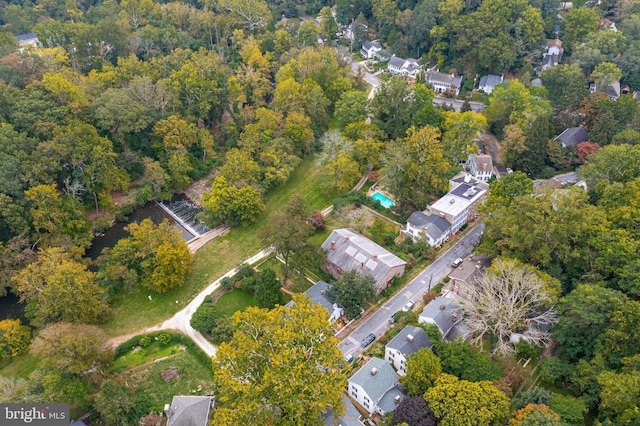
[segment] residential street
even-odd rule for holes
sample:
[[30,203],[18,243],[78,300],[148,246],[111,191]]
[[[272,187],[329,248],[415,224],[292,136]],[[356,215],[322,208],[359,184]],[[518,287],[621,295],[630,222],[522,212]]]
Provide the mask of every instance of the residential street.
[[[461,109],[464,102],[463,100],[452,99],[436,96],[433,102],[437,105],[441,105],[445,104],[451,106],[457,113]],[[484,104],[476,102],[470,102],[471,109],[475,112],[479,112],[486,108]]]
[[474,246],[478,242],[485,223],[480,222],[445,253],[422,272],[391,299],[381,306],[379,310],[365,320],[347,336],[339,336],[342,340],[341,349],[346,354],[356,355],[362,352],[361,340],[369,334],[374,333],[378,339],[390,326],[389,321],[390,316],[402,309],[406,302],[410,300],[414,301],[417,305],[421,303],[422,294],[427,293],[430,281],[432,288],[451,272],[451,263],[458,257],[463,258],[471,253]]

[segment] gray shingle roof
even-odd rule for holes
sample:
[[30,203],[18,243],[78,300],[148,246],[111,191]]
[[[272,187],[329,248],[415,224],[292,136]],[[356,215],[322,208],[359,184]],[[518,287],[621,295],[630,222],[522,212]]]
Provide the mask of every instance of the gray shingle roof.
[[462,320],[463,316],[462,310],[459,306],[453,299],[441,296],[435,299],[425,306],[419,318],[429,318],[436,324],[442,333],[444,339],[449,338],[454,325]]
[[37,40],[37,37],[35,33],[25,33],[27,34],[16,35],[15,38],[19,41],[24,41]]
[[482,76],[479,82],[479,87],[490,87],[492,88],[502,83],[503,78],[501,76],[493,75],[484,75],[486,76]]
[[492,158],[490,155],[484,154],[477,154],[469,156],[472,157],[474,161],[476,166],[476,170],[492,170],[493,168]]
[[404,66],[405,60],[402,58],[396,56],[392,56],[389,61],[388,65],[391,66],[399,68],[401,68]]
[[568,128],[559,135],[558,135],[556,139],[560,140],[564,146],[570,146],[575,148],[579,143],[584,142],[589,140],[588,133],[584,128],[580,127],[574,127],[572,128]]
[[[391,268],[406,265],[405,261],[374,242],[350,229],[346,228],[342,228],[333,231],[321,246],[328,252],[327,260],[344,271],[358,270],[362,273],[373,277],[378,285],[383,284],[386,276]],[[332,243],[336,244],[332,250]]]
[[[347,426],[364,426],[362,422],[359,419],[361,416],[359,412],[347,397],[343,395],[342,400],[344,403],[346,408],[345,413],[338,421],[338,425]],[[329,426],[335,426],[334,420],[333,413],[330,408],[323,417],[326,425]]]
[[[384,395],[380,400],[377,405],[379,407],[386,413],[395,411],[398,404],[404,399],[405,395],[402,386],[399,384],[394,387],[385,393]],[[396,401],[396,397],[398,397],[397,403]]]
[[212,397],[208,396],[174,396],[171,405],[171,415],[168,419],[167,426],[207,426]]
[[434,240],[438,239],[450,229],[450,224],[442,217],[435,215],[428,215],[421,211],[418,211],[413,213],[406,221],[416,228],[425,228],[427,235]]
[[[413,326],[407,326],[386,345],[389,348],[397,350],[405,356],[405,358],[410,355],[425,347],[431,348],[433,345],[425,331],[421,327]],[[409,341],[408,336],[409,335],[413,336],[412,341]]]
[[[382,359],[373,357],[368,362],[349,379],[349,382],[360,385],[374,403],[379,400],[384,394],[398,382],[398,376],[391,365]],[[374,367],[377,371],[375,375],[370,374]]]

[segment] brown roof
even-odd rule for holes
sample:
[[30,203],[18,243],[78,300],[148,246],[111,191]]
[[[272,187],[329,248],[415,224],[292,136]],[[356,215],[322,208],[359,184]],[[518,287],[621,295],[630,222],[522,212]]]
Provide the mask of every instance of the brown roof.
[[556,46],[560,48],[562,47],[562,41],[559,39],[547,39],[547,46],[549,47]]

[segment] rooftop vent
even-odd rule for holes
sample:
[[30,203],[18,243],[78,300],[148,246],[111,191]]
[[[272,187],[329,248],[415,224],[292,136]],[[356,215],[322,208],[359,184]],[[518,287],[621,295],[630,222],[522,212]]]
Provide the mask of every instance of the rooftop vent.
[[444,310],[445,309],[445,305],[443,304],[439,306],[439,310]]
[[395,404],[399,404],[400,403],[400,399],[401,399],[400,395],[396,395],[394,399]]
[[374,259],[377,259],[378,258],[378,254],[376,252],[373,256]]
[[375,367],[371,369],[370,373],[373,377],[374,376],[377,374],[377,367],[376,369]]
[[453,199],[450,199],[449,203],[450,201],[450,204],[454,204],[455,203],[455,199],[451,198]]

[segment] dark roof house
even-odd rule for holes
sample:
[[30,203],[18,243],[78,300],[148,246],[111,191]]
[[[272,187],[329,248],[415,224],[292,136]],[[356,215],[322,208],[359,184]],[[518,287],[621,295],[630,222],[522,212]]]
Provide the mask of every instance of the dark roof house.
[[165,412],[168,418],[166,426],[208,426],[209,415],[212,404],[212,396],[179,396],[174,396],[170,407],[165,406]]
[[342,400],[345,405],[345,414],[336,421],[334,418],[332,410],[328,410],[326,414],[323,416],[326,426],[364,426],[364,424],[360,421],[361,415],[351,401],[347,397],[343,395]]
[[451,225],[447,220],[437,215],[428,215],[421,211],[415,211],[407,220],[407,226],[403,229],[403,233],[411,236],[414,241],[418,238],[425,236],[429,244],[433,246],[441,245],[444,239],[449,238]]
[[467,333],[466,329],[461,324],[463,317],[463,311],[453,298],[441,296],[427,304],[419,316],[419,323],[427,323],[436,324],[442,334],[444,340],[454,340],[458,337],[464,338]]
[[385,347],[385,359],[394,366],[400,375],[406,375],[406,362],[408,357],[425,347],[431,349],[433,345],[429,337],[421,327],[411,326],[407,326],[397,334]]
[[327,262],[324,268],[337,279],[345,272],[354,270],[374,278],[378,292],[391,283],[392,278],[403,276],[406,262],[391,252],[360,234],[348,228],[341,228],[333,231],[321,246],[327,253]]
[[488,94],[491,94],[494,88],[500,84],[502,84],[504,80],[503,76],[492,75],[490,74],[481,77],[479,82],[478,89],[483,91]]
[[588,141],[589,139],[587,131],[582,127],[574,127],[566,129],[559,135],[555,138],[561,142],[563,147],[571,147],[575,148],[579,143]]
[[[334,322],[344,314],[343,306],[335,303],[326,295],[331,286],[327,283],[323,281],[318,281],[317,283],[308,289],[305,293],[306,297],[310,297],[312,304],[320,304],[327,312],[327,316],[330,322]],[[294,302],[290,301],[285,305],[288,307],[292,306]]]

